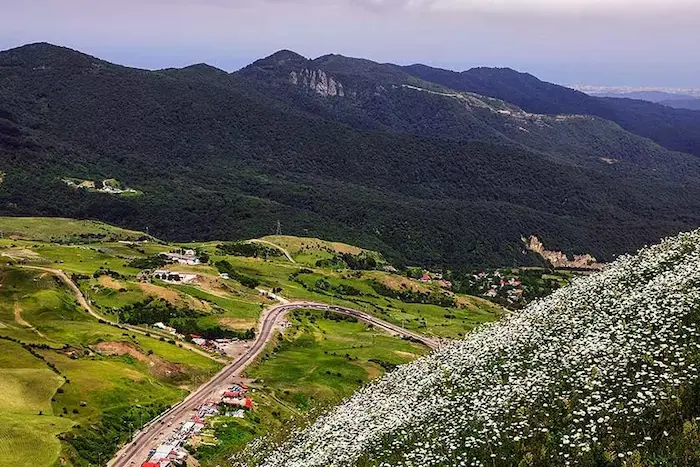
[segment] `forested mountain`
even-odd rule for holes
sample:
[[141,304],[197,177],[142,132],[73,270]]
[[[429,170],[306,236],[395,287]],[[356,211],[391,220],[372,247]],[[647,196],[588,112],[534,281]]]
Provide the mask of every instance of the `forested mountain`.
[[462,92],[415,77],[396,65],[375,63],[367,60],[330,55],[311,60],[289,51],[282,51],[252,64],[235,74],[245,79],[251,87],[308,113],[344,123],[359,129],[370,129],[468,141],[476,140],[521,145],[563,162],[582,164],[596,168],[611,161],[624,161],[655,170],[667,170],[669,160],[680,161],[687,158],[669,153],[648,139],[631,134],[612,122],[591,116],[588,112],[569,112],[565,115],[549,115],[525,111],[507,102],[471,92]]
[[700,98],[690,98],[688,99],[677,99],[661,101],[659,103],[665,106],[680,109],[686,109],[700,111]]
[[[251,238],[272,232],[279,218],[285,233],[332,238],[379,250],[392,260],[461,266],[477,264],[527,264],[536,260],[523,251],[521,237],[536,234],[550,247],[573,253],[588,252],[604,260],[670,233],[700,225],[700,160],[692,155],[671,152],[606,120],[585,116],[539,115],[510,103],[469,93],[417,77],[396,66],[330,55],[311,61],[285,50],[232,75],[205,65],[157,71],[131,69],[46,43],[0,52],[0,215],[55,215],[97,218],[174,240]],[[63,179],[95,181],[114,178],[138,194],[129,196],[70,186]]]
[[670,150],[679,151],[700,155],[700,112],[686,109],[677,109],[641,100],[590,96],[582,92],[542,81],[531,75],[506,68],[477,68],[462,72],[457,72],[429,67],[422,65],[402,67],[406,72],[422,79],[438,83],[456,90],[475,93],[504,100],[514,104],[529,112],[548,114],[584,114],[593,115],[615,122],[628,131],[651,139]]

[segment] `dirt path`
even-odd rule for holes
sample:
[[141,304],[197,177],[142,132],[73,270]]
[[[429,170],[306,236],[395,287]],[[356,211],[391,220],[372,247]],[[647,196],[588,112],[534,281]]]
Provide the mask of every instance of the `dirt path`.
[[22,309],[18,301],[14,301],[14,318],[17,323],[22,326],[30,329],[37,333],[41,337],[46,339],[47,337],[37,329],[28,322],[22,317]]
[[272,242],[265,240],[258,239],[250,240],[252,242],[263,244],[274,247],[275,248],[282,252],[289,261],[293,263],[297,263],[296,262],[292,257],[290,253],[284,248]]
[[[110,325],[126,329],[132,332],[143,335],[150,334],[156,334],[152,331],[146,331],[136,326],[125,324],[119,324],[109,320],[95,311],[89,303],[79,288],[62,270],[36,266],[21,265],[22,268],[44,271],[59,277],[73,292],[76,299],[81,306],[93,317]],[[179,345],[198,354],[223,364],[228,363],[228,360],[217,357],[207,352],[192,344],[175,339],[175,336],[167,336],[171,339],[177,340]]]

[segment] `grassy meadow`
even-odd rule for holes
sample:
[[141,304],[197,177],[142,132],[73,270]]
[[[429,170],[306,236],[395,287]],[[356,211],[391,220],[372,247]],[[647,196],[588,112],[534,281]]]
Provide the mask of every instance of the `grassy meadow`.
[[289,315],[290,328],[283,334],[279,334],[256,364],[247,369],[245,376],[255,381],[251,386],[252,396],[257,405],[255,411],[248,413],[244,419],[218,417],[200,441],[205,443],[215,437],[221,442],[215,445],[198,445],[198,454],[203,465],[221,465],[230,454],[240,449],[252,438],[271,432],[273,436],[289,429],[290,425],[302,425],[311,420],[324,409],[338,403],[364,384],[380,376],[397,365],[407,363],[428,352],[427,347],[388,335],[363,323],[334,314],[326,315],[320,311],[298,310]]
[[[201,328],[241,332],[256,328],[263,309],[274,303],[249,284],[220,277],[217,262],[227,261],[238,277],[254,281],[259,289],[275,290],[286,299],[338,304],[359,309],[429,336],[459,337],[480,323],[497,319],[502,309],[488,302],[470,296],[457,296],[432,285],[420,284],[380,270],[354,272],[333,262],[342,254],[363,255],[385,265],[379,254],[348,245],[307,238],[267,237],[257,245],[288,250],[294,261],[281,254],[263,258],[225,254],[216,243],[166,244],[138,232],[126,231],[97,222],[39,218],[0,218],[0,404],[0,465],[23,465],[28,455],[36,466],[70,465],[103,465],[134,430],[179,400],[221,368],[221,361],[193,352],[162,331],[141,325],[139,332],[108,324],[119,323],[125,309],[135,309],[146,303],[162,303]],[[298,311],[289,316],[290,328],[275,338],[259,361],[248,369],[257,408],[244,419],[218,418],[197,449],[204,464],[213,465],[253,437],[278,430],[292,421],[299,423],[350,395],[355,389],[395,367],[427,352],[425,347],[381,333],[364,324],[316,312]],[[196,282],[177,284],[137,277],[164,252],[189,247],[210,258],[206,264],[165,266],[172,271],[197,274]],[[62,270],[76,284],[92,306],[107,322],[97,320],[79,306],[71,289],[49,271],[31,269],[26,266]],[[420,300],[403,300],[398,294],[414,288],[424,294]],[[449,299],[454,306],[438,306],[430,301]],[[384,284],[391,293],[379,294],[376,284]]]

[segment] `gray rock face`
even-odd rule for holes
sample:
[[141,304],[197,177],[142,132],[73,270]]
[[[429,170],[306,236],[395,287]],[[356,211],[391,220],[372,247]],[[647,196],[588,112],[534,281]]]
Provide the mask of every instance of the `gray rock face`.
[[344,86],[339,82],[322,70],[313,70],[305,69],[298,72],[292,71],[290,74],[290,82],[295,85],[306,87],[318,94],[325,97],[345,97],[345,91]]

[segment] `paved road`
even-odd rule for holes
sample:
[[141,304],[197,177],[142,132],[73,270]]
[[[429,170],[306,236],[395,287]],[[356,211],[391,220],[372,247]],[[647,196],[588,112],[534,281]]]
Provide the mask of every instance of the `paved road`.
[[[189,418],[194,410],[209,400],[216,400],[224,389],[233,382],[231,378],[235,377],[262,352],[274,333],[275,326],[287,312],[296,309],[306,309],[329,310],[355,317],[393,334],[403,336],[424,344],[432,349],[438,348],[440,343],[437,339],[429,338],[384,321],[361,311],[343,307],[313,302],[294,302],[271,307],[263,315],[256,339],[250,348],[206,383],[188,396],[184,401],[165,412],[151,422],[136,436],[132,442],[120,450],[108,465],[114,467],[140,466],[147,458],[149,450],[156,447],[173,432],[180,422]],[[165,422],[172,422],[172,427],[164,427]]]

